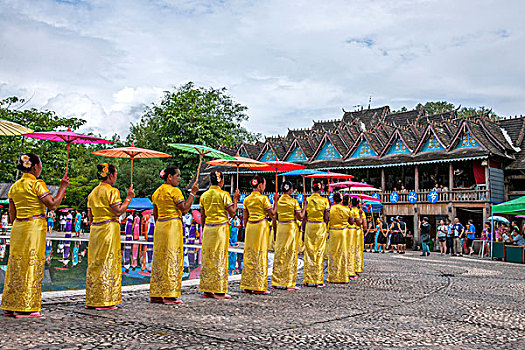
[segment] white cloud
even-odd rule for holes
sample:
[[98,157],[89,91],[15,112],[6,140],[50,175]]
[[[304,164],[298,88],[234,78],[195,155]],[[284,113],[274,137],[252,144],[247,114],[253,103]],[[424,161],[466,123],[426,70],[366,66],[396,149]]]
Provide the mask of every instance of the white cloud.
[[158,0],[147,2],[136,0],[93,1],[67,0],[54,1],[0,0],[0,97],[15,95],[31,99],[31,107],[55,109],[59,114],[83,116],[89,121],[85,129],[107,135],[117,131],[123,136],[128,132],[129,123],[139,119],[141,107],[158,101],[163,91],[191,80],[200,85],[228,88],[231,95],[249,107],[250,120],[246,125],[250,130],[267,134],[284,134],[288,128],[309,127],[312,120],[340,117],[342,107],[349,111],[356,105],[367,105],[370,95],[374,106],[389,104],[395,110],[404,105],[410,108],[419,102],[446,99],[456,104],[491,107],[501,115],[521,114],[525,110],[524,87],[525,69],[521,61],[525,53],[522,15],[525,5],[520,1],[441,1],[437,0],[371,1],[276,1],[257,2],[236,0],[228,2],[220,1]]

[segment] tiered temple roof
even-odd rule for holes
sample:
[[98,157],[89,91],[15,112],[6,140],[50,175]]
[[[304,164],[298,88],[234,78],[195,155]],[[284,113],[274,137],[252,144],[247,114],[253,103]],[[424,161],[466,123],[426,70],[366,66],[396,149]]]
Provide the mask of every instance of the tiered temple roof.
[[345,111],[340,119],[324,121],[315,121],[310,129],[290,129],[284,137],[269,137],[263,142],[252,144],[240,144],[233,148],[222,148],[227,153],[232,154],[239,153],[261,161],[278,160],[301,162],[311,168],[365,168],[391,166],[410,164],[441,162],[445,160],[456,161],[472,159],[490,159],[498,162],[508,169],[525,169],[525,121],[523,116],[495,121],[484,115],[458,116],[456,111],[446,111],[433,115],[426,115],[423,110],[415,110],[392,114],[388,106],[377,108],[349,112]]

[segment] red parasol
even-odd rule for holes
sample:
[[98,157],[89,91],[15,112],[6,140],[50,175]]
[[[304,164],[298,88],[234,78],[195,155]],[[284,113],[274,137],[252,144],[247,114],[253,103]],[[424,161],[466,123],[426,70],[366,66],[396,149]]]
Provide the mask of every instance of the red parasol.
[[79,143],[102,144],[111,144],[112,142],[107,140],[88,135],[72,132],[69,126],[67,131],[58,131],[36,132],[26,134],[22,135],[24,136],[37,139],[60,142],[65,142],[67,145],[66,173],[67,176],[68,169],[69,153],[69,149],[70,143]]
[[162,152],[146,149],[138,148],[134,146],[134,142],[133,141],[131,147],[125,147],[110,149],[101,150],[92,152],[92,154],[106,157],[121,158],[127,158],[131,160],[131,185],[133,182],[133,160],[137,158],[149,159],[150,158],[164,158],[171,157],[171,155]]
[[276,160],[274,161],[262,162],[267,166],[263,167],[247,167],[253,170],[264,171],[270,171],[275,172],[275,176],[276,192],[278,192],[278,172],[286,172],[296,170],[305,169],[306,166],[290,162]]

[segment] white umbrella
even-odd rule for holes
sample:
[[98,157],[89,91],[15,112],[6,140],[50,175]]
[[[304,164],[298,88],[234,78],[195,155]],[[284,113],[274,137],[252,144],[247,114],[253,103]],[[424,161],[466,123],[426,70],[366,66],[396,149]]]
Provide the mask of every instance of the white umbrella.
[[509,220],[503,217],[499,216],[492,216],[487,219],[487,220],[492,221],[499,222],[507,224],[511,223],[510,222]]

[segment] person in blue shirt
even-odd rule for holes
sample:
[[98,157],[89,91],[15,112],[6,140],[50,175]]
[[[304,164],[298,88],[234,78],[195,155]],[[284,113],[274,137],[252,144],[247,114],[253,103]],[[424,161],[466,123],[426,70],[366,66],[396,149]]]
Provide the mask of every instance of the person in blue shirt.
[[475,238],[475,234],[476,232],[474,224],[472,219],[471,218],[468,222],[467,231],[467,236],[466,234],[467,240],[467,247],[469,250],[469,255],[471,255],[474,253],[473,246],[473,241]]

